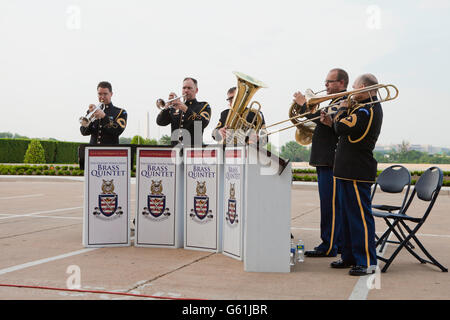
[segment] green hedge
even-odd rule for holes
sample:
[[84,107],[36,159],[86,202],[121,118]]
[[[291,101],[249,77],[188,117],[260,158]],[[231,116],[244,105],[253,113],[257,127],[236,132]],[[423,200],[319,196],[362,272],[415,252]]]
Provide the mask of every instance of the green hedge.
[[[84,170],[80,170],[78,165],[74,166],[40,165],[0,165],[0,175],[34,175],[57,176],[84,176]],[[133,168],[131,172],[131,178],[136,176],[135,168]]]
[[[39,140],[44,150],[46,163],[78,163],[78,148],[81,143],[56,141],[51,141]],[[31,141],[30,139],[14,139],[0,138],[0,163],[22,163],[28,146]]]
[[21,163],[23,162],[26,151],[31,140],[27,139],[10,139],[2,138],[0,141],[0,163]]

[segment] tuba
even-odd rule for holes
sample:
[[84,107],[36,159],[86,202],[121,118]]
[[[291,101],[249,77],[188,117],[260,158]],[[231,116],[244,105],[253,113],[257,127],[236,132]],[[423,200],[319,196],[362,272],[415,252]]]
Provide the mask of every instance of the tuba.
[[[245,144],[246,133],[250,130],[257,132],[261,129],[262,123],[262,117],[260,113],[261,106],[259,102],[255,101],[252,102],[249,108],[246,107],[257,90],[261,88],[267,87],[265,84],[249,76],[239,72],[232,72],[237,78],[237,90],[234,97],[233,102],[224,125],[231,133],[226,136],[226,143],[234,143]],[[247,122],[247,117],[251,111],[254,115],[252,122]],[[258,104],[258,109],[252,108],[254,104]]]

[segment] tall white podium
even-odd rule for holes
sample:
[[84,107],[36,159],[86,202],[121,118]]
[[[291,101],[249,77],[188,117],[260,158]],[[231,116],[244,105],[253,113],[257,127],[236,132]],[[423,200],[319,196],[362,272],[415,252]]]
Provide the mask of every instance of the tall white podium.
[[245,147],[226,147],[224,153],[224,194],[222,206],[223,206],[223,254],[238,260],[243,260],[244,244],[244,225],[246,217],[245,210],[245,182],[247,151]]
[[291,193],[292,177],[291,164],[263,149],[257,149],[253,147],[246,147],[247,153],[245,171],[245,200],[243,209],[245,213],[244,232],[244,270],[251,272],[290,272],[289,256],[290,252]]
[[167,147],[150,146],[137,148],[136,165],[136,219],[135,246],[140,247],[167,247],[178,248],[183,247],[183,206],[184,196],[183,183],[184,179],[183,175],[184,169],[182,162],[181,149],[177,148]]
[[83,231],[83,245],[86,247],[103,247],[126,246],[130,245],[129,219],[130,207],[130,174],[131,150],[127,147],[87,147],[85,153],[85,185],[84,208]]
[[290,252],[291,194],[292,177],[291,164],[265,150],[249,146],[228,147],[223,150],[223,146],[210,146],[203,148],[186,148],[184,152],[184,195],[184,222],[184,245],[186,249],[220,252],[232,258],[244,261],[244,271],[255,272],[290,272],[289,256]]
[[184,192],[185,196],[184,205],[184,216],[185,228],[184,233],[185,239],[183,248],[188,249],[215,252],[221,252],[222,248],[222,208],[221,204],[223,192],[223,181],[222,149],[219,147],[206,147],[202,148],[184,148],[184,163],[185,167]]

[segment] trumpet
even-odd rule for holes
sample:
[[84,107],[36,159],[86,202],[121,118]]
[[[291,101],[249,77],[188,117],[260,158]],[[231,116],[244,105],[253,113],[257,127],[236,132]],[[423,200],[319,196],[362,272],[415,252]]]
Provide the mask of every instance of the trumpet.
[[[345,97],[350,110],[359,107],[378,102],[380,103],[390,101],[397,98],[399,92],[396,86],[390,84],[386,85],[382,84],[377,84],[365,87],[360,89],[328,95],[321,96],[317,96],[311,91],[307,94],[308,90],[305,94],[307,102],[306,101],[307,112],[300,113],[300,107],[294,102],[291,106],[289,112],[289,118],[285,120],[266,126],[266,129],[290,121],[294,124],[271,132],[267,132],[265,136],[280,132],[297,126],[296,137],[296,141],[302,145],[307,145],[311,143],[315,125],[314,121],[320,119],[320,116],[299,120],[299,118],[314,114],[327,108],[340,104],[342,100],[323,107],[319,107],[320,103],[329,100],[334,100]],[[355,98],[357,94],[372,92],[377,91],[377,100],[373,100],[362,104],[357,102]],[[385,90],[385,96],[380,95],[380,90]],[[327,112],[330,115],[336,112]]]
[[96,111],[101,109],[101,108],[104,104],[102,100],[100,103],[96,105],[94,109],[90,112],[88,111],[86,116],[83,116],[79,118],[79,121],[82,126],[85,127],[89,126],[91,122],[95,121],[96,120],[95,115],[94,115]]
[[[165,101],[162,99],[161,98],[157,99],[156,104],[156,106],[159,108],[157,109],[163,110],[167,108],[166,105],[167,104],[179,99],[184,98],[182,99],[186,98],[187,95],[184,95],[180,97],[176,97],[167,101]],[[170,108],[172,108],[172,106],[167,107]]]

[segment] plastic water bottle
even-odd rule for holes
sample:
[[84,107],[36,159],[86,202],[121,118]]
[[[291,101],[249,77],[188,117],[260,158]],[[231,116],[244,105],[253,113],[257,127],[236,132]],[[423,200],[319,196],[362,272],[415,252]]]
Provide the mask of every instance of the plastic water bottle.
[[290,257],[290,266],[295,266],[296,260],[296,250],[295,245],[293,240],[291,240]]
[[297,253],[297,261],[300,262],[304,262],[304,255],[305,249],[304,242],[300,239],[299,238],[296,249]]

